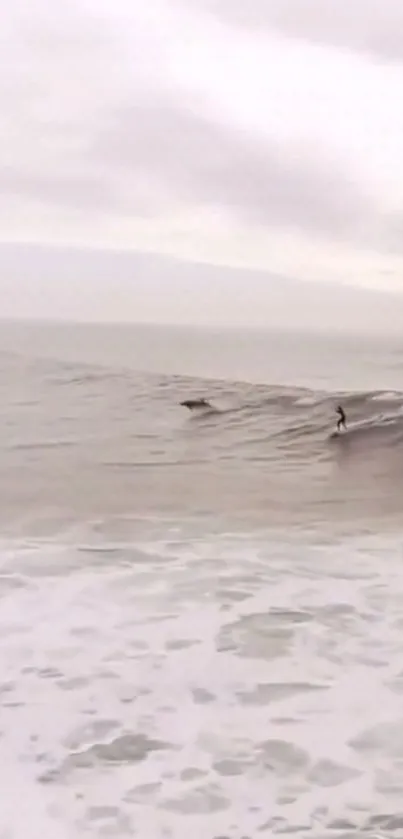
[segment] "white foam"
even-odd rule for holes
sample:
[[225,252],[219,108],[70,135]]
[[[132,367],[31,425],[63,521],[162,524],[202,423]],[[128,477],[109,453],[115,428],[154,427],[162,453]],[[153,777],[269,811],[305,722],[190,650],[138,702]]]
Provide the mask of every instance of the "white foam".
[[389,391],[387,392],[381,392],[376,394],[371,397],[373,401],[382,401],[380,402],[389,401],[402,401],[402,393],[395,391]]
[[61,547],[54,553],[51,545],[4,552],[0,572],[0,761],[3,805],[0,809],[0,834],[15,839],[112,835],[139,837],[200,837],[274,835],[278,828],[302,836],[325,836],[334,824],[351,823],[353,831],[374,829],[401,812],[403,740],[403,674],[402,657],[403,571],[398,547],[369,540],[330,547],[226,536],[202,543],[179,541],[124,547],[94,565],[92,554]]
[[314,395],[309,395],[300,397],[295,401],[295,405],[304,406],[314,406],[318,404],[320,404],[320,400],[317,395],[313,394]]

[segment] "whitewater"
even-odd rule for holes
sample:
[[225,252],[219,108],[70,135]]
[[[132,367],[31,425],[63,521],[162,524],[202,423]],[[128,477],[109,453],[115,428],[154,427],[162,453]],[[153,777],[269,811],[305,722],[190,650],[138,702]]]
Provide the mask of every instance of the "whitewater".
[[[207,334],[162,329],[18,324],[3,326],[0,341],[0,380],[2,443],[0,594],[0,839],[107,837],[242,839],[277,836],[317,837],[403,837],[403,665],[402,493],[403,395],[399,388],[401,353],[400,345],[311,336]],[[206,416],[190,416],[178,403],[189,396],[209,398],[217,409]],[[336,421],[334,407],[342,401],[351,429],[343,438],[331,440]]]

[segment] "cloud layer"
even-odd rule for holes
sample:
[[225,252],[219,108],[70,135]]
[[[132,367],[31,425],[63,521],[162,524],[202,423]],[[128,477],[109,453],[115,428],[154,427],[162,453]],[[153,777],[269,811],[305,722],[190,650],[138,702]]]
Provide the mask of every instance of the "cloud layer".
[[[89,153],[107,170],[120,171],[133,190],[144,181],[155,188],[155,202],[173,194],[180,201],[190,205],[224,206],[238,218],[270,225],[293,225],[343,236],[358,235],[360,221],[369,211],[369,196],[329,158],[322,158],[311,149],[292,142],[281,144],[269,139],[264,140],[246,131],[235,131],[227,126],[214,123],[201,113],[192,112],[191,105],[162,102],[156,102],[118,110]],[[124,208],[128,209],[128,196],[126,192]]]
[[250,27],[259,30],[264,27],[279,31],[289,36],[350,49],[360,52],[366,52],[383,59],[403,61],[403,6],[400,0],[333,0],[251,0],[247,4],[240,0],[201,0],[202,6],[218,16],[237,25]]
[[[400,231],[403,217],[403,121],[397,99],[403,87],[403,67],[379,65],[378,59],[403,60],[403,5],[396,0],[318,0],[200,0],[195,5],[164,0],[117,0],[113,5],[105,0],[35,0],[32,4],[0,2],[2,17],[2,58],[6,70],[0,81],[0,103],[3,129],[0,136],[0,218],[4,237],[41,239],[74,238],[78,230],[91,244],[104,230],[127,229],[127,245],[136,240],[142,219],[156,220],[156,249],[163,219],[199,213],[208,229],[218,216],[237,227],[292,231],[361,248],[375,247],[380,251],[402,250]],[[355,51],[356,56],[346,55],[340,47]]]

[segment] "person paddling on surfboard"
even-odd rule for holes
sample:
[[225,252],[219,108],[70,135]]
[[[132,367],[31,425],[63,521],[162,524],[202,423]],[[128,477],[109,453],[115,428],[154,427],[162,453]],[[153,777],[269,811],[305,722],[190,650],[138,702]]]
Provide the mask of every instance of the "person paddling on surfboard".
[[339,418],[337,424],[337,429],[340,433],[342,427],[346,430],[347,430],[345,413],[342,407],[339,405],[336,410],[336,412],[339,416]]

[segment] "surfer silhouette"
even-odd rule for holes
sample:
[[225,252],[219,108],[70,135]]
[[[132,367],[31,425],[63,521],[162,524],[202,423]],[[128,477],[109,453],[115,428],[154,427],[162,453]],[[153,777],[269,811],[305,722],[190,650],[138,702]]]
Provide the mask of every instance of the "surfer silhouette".
[[340,431],[342,427],[346,430],[347,430],[345,413],[342,407],[339,405],[336,410],[336,412],[339,416],[339,418],[337,422],[337,429],[340,433]]

